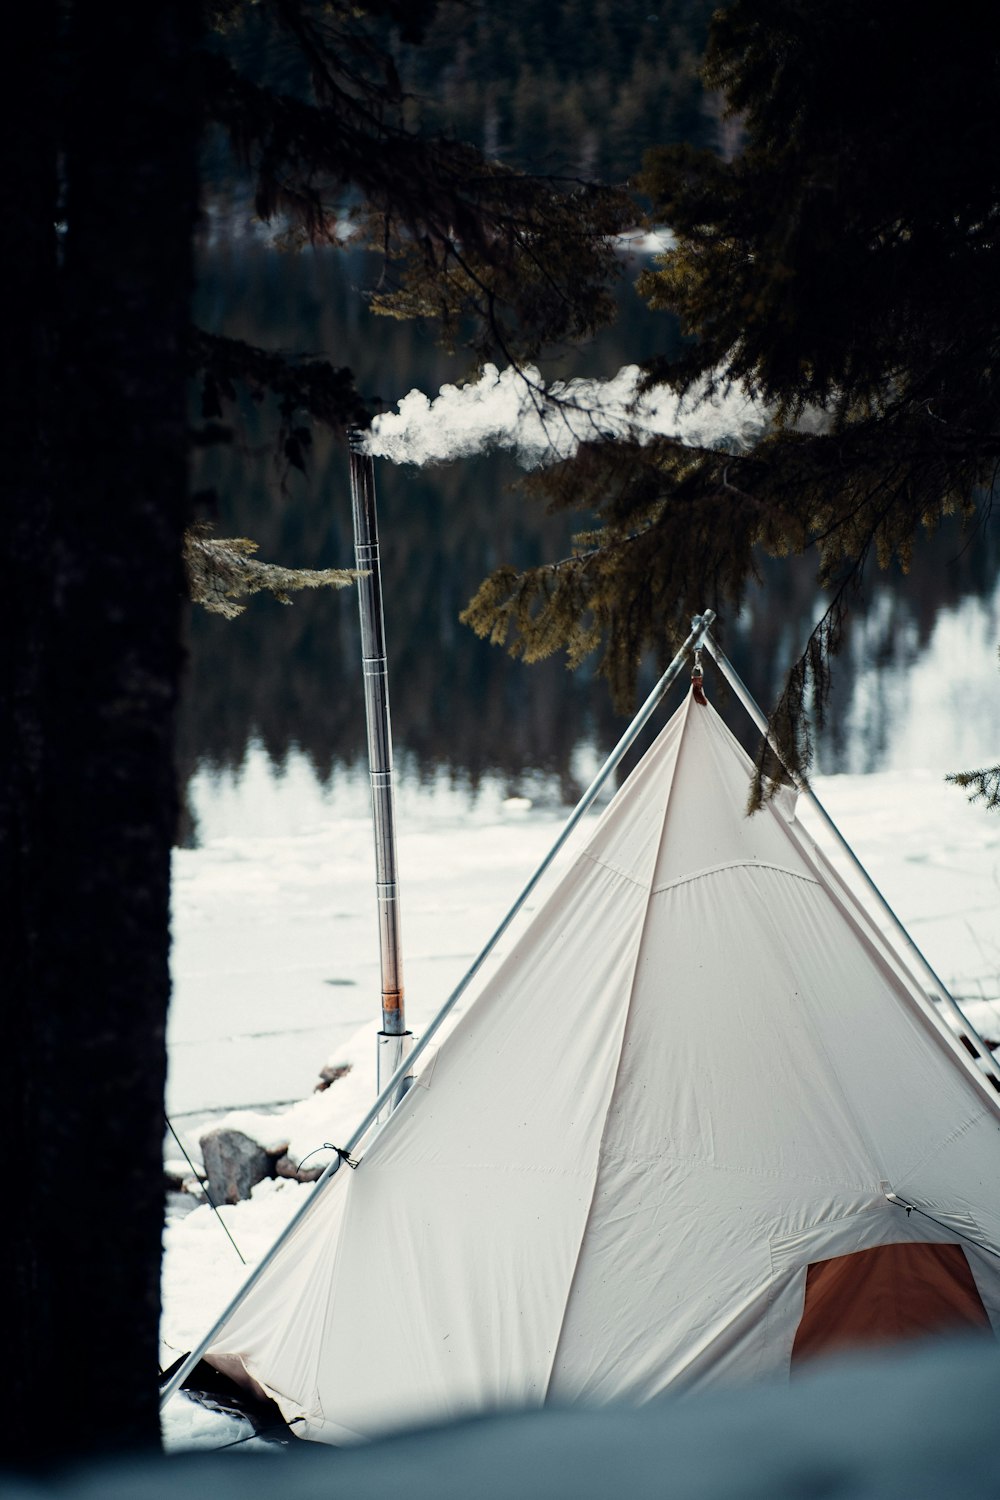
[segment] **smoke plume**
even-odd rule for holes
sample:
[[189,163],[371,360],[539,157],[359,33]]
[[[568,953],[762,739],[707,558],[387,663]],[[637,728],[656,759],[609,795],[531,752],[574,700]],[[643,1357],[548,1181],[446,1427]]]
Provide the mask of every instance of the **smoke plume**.
[[696,446],[729,448],[746,446],[767,426],[768,410],[735,386],[709,395],[705,387],[681,397],[662,385],[640,395],[641,370],[635,364],[624,367],[610,380],[576,378],[546,385],[536,367],[498,369],[487,364],[478,380],[461,386],[445,385],[434,399],[415,389],[400,400],[396,410],[375,417],[367,446],[374,456],[421,466],[502,448],[511,450],[526,469],[571,456],[581,441],[602,437],[630,438],[643,442],[662,435]]

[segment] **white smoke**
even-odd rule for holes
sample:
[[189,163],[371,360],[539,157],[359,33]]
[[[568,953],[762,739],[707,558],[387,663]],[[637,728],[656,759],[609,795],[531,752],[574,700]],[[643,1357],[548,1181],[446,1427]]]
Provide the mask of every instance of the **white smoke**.
[[396,410],[375,417],[367,445],[373,456],[421,466],[500,448],[513,450],[522,466],[529,468],[570,456],[582,441],[599,437],[632,438],[642,443],[663,435],[694,446],[724,448],[747,447],[767,425],[768,410],[735,385],[709,395],[705,385],[681,397],[662,385],[640,395],[641,370],[637,365],[626,366],[608,381],[579,378],[546,386],[536,367],[498,369],[489,363],[478,380],[461,386],[445,385],[434,399],[415,389],[401,399]]

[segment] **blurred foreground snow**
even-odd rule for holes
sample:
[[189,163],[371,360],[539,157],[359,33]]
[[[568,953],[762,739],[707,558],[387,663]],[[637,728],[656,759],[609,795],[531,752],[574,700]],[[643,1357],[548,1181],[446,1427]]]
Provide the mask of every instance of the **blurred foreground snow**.
[[632,1500],[952,1500],[980,1500],[997,1493],[994,1427],[1000,1396],[1000,1360],[995,1345],[973,1342],[915,1348],[892,1357],[829,1361],[788,1385],[708,1392],[658,1402],[640,1409],[558,1410],[495,1416],[417,1432],[345,1451],[302,1443],[276,1456],[249,1452],[122,1460],[38,1483],[0,1478],[0,1491],[10,1500],[171,1500],[179,1494],[228,1500],[382,1500],[398,1494],[413,1500],[599,1500],[620,1495]]

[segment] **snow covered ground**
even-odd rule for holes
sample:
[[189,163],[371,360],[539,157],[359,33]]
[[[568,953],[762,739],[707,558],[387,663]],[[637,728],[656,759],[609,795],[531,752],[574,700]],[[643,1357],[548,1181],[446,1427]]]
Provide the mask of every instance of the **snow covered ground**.
[[[367,776],[346,776],[324,791],[303,757],[292,755],[280,778],[271,773],[262,751],[253,751],[239,780],[200,778],[192,790],[203,846],[176,852],[174,872],[174,994],[169,1031],[168,1111],[192,1156],[206,1123],[225,1118],[266,1143],[286,1142],[296,1159],[346,1140],[374,1097],[379,990],[372,841],[367,809]],[[816,778],[819,796],[916,941],[984,1035],[1000,1038],[1000,815],[976,808],[943,780],[944,769],[993,759],[1000,744],[1000,696],[989,676],[976,684],[976,734],[970,741],[968,719],[954,721],[961,740],[941,744],[941,713],[929,712],[920,673],[912,676],[885,772]],[[542,783],[538,799],[505,799],[500,785],[485,785],[476,797],[443,781],[423,788],[407,779],[404,766],[397,801],[408,1021],[418,1035],[450,992],[558,833],[565,815]],[[167,1220],[163,1287],[165,1352],[191,1349],[242,1281],[246,1270],[208,1208],[185,1212],[177,1201]],[[311,1188],[279,1179],[259,1186],[251,1202],[223,1209],[227,1225],[249,1264],[260,1256]],[[169,1447],[219,1446],[244,1434],[180,1397],[169,1406],[165,1432]],[[347,1063],[351,1070],[324,1093],[312,1092],[321,1066]],[[976,655],[971,669],[995,674],[992,646]],[[942,680],[933,642],[926,670]],[[933,769],[920,769],[921,742]]]

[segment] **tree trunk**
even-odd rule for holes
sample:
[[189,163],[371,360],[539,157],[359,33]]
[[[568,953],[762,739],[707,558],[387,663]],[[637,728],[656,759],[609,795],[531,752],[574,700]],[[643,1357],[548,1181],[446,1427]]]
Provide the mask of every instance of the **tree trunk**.
[[[46,4],[25,10],[31,53],[13,72],[30,127],[5,136],[5,168],[16,173],[15,222],[2,230],[22,268],[13,287],[4,446],[12,499],[2,522],[8,592],[0,780],[0,889],[11,932],[4,1045],[0,1057],[0,1138],[16,1174],[12,1231],[0,1238],[0,1277],[9,1297],[0,1400],[10,1415],[4,1459],[26,1465],[158,1441],[156,1373],[162,1209],[162,1143],[169,935],[169,856],[177,811],[171,745],[180,660],[181,538],[188,511],[183,340],[190,313],[196,184],[195,5],[192,0],[148,0],[143,5]],[[53,220],[65,221],[57,256]]]

